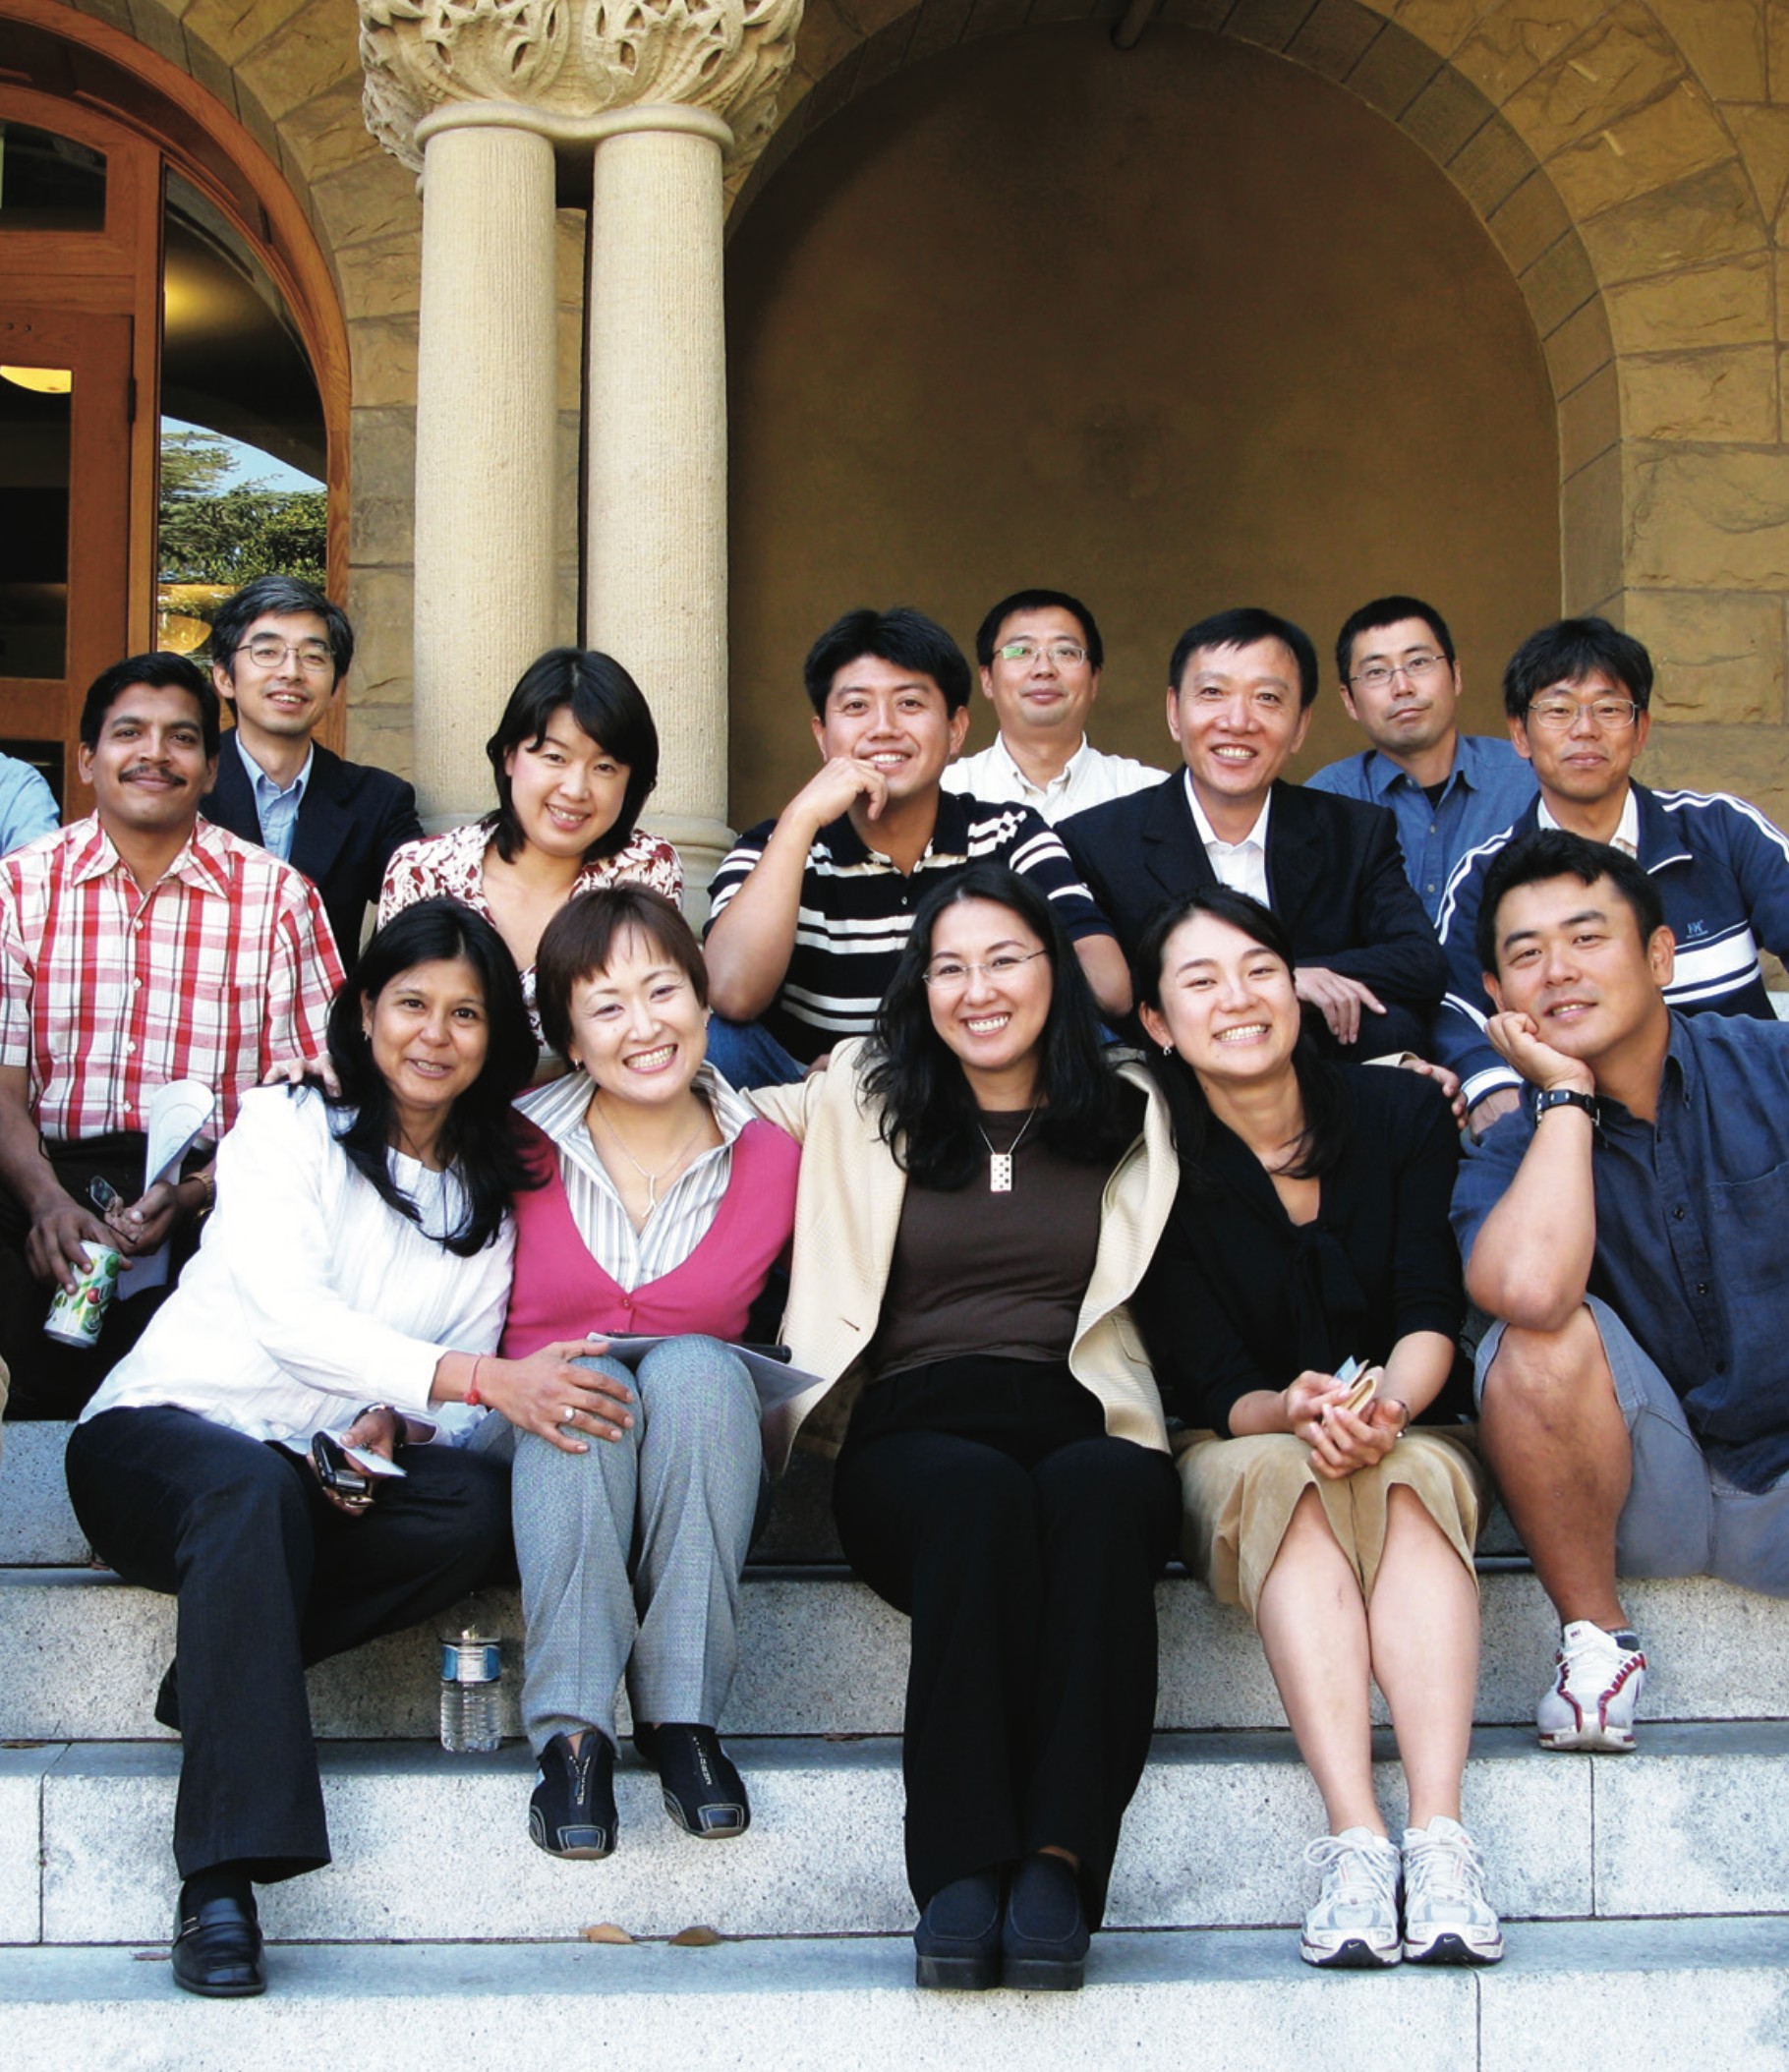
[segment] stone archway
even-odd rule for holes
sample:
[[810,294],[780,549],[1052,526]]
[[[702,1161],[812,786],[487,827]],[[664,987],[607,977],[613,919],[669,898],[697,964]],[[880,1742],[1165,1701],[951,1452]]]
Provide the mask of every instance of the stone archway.
[[[1280,55],[1362,99],[1423,148],[1472,205],[1509,263],[1540,338],[1559,418],[1562,602],[1571,609],[1606,609],[1648,642],[1661,665],[1651,764],[1678,780],[1730,784],[1789,812],[1789,729],[1785,729],[1785,607],[1789,603],[1789,465],[1779,402],[1776,249],[1789,180],[1789,46],[1753,0],[1163,0],[1155,22],[1208,29]],[[792,150],[877,83],[943,50],[1037,21],[1121,16],[1114,0],[809,0],[779,129],[738,195],[737,224]]]

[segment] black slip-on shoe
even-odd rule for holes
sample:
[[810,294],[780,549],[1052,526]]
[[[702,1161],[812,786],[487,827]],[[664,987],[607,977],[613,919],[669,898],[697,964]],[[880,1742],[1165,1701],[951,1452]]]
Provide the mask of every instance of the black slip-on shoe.
[[201,1904],[183,1918],[178,1909],[171,1954],[172,1972],[176,1984],[189,1992],[207,1997],[244,1997],[261,1994],[267,1986],[261,1937],[254,1898],[215,1897]]
[[750,1823],[750,1807],[742,1777],[721,1744],[716,1728],[701,1724],[666,1723],[654,1727],[636,1723],[633,1738],[637,1754],[659,1775],[665,1812],[682,1830],[696,1839],[727,1839],[745,1832]]
[[1025,1859],[1012,1875],[1001,1935],[1004,1983],[1012,1988],[1035,1990],[1073,1990],[1081,1987],[1090,1936],[1082,1911],[1077,1873],[1063,1858],[1041,1853]]
[[984,1990],[1001,1984],[1001,1959],[1003,1877],[998,1869],[954,1880],[930,1897],[914,1931],[916,1986],[923,1989]]
[[613,1787],[614,1744],[594,1728],[585,1730],[581,1747],[575,1754],[565,1733],[554,1735],[537,1757],[541,1777],[531,1797],[528,1822],[531,1839],[546,1853],[568,1860],[604,1860],[611,1854],[617,1841],[618,1824]]

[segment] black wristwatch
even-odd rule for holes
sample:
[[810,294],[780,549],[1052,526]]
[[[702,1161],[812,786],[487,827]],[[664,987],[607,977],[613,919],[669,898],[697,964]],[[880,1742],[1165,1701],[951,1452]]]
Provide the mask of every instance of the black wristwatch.
[[393,1453],[400,1451],[409,1443],[406,1414],[395,1406],[385,1402],[374,1402],[365,1405],[357,1411],[351,1423],[358,1422],[360,1418],[372,1412],[380,1411],[388,1412],[395,1421],[395,1434],[393,1442]]
[[1599,1104],[1595,1096],[1574,1089],[1561,1088],[1537,1092],[1534,1101],[1534,1117],[1536,1123],[1549,1111],[1563,1107],[1579,1108],[1589,1117],[1593,1124],[1599,1123]]

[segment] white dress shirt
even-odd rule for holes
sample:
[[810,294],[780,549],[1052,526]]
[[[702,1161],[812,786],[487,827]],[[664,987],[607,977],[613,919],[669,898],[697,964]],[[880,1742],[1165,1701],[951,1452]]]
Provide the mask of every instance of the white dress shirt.
[[944,789],[991,802],[1017,801],[1028,806],[1051,826],[1089,808],[1159,784],[1167,773],[1136,761],[1091,748],[1085,738],[1056,777],[1041,787],[1028,778],[1011,756],[1002,733],[989,748],[948,765],[941,780]]
[[307,1442],[317,1430],[341,1430],[369,1401],[380,1401],[436,1425],[462,1424],[477,1413],[429,1402],[439,1353],[493,1353],[499,1340],[512,1273],[514,1235],[509,1222],[485,1250],[463,1259],[427,1234],[458,1225],[464,1196],[458,1180],[392,1152],[391,1173],[425,1217],[422,1229],[387,1205],[339,1148],[320,1095],[275,1087],[250,1091],[217,1153],[217,1207],[177,1289],[87,1406],[82,1421],[119,1407],[181,1407],[259,1440]]
[[1262,904],[1271,907],[1266,869],[1266,842],[1272,793],[1265,798],[1251,831],[1238,842],[1228,843],[1217,836],[1201,807],[1188,771],[1184,779],[1186,795],[1198,836],[1219,883],[1253,897]]
[[[1610,839],[1610,844],[1631,857],[1638,859],[1639,818],[1639,804],[1633,788],[1629,783],[1620,822]],[[1543,795],[1537,803],[1537,828],[1558,831],[1562,826],[1548,809]]]

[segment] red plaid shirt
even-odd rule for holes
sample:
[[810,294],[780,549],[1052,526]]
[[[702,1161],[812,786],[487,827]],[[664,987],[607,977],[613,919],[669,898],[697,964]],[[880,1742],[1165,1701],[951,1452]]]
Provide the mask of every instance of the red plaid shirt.
[[344,975],[320,899],[303,876],[265,851],[200,818],[191,840],[153,890],[142,894],[94,814],[0,859],[0,1066],[27,1067],[29,1108],[44,1137],[64,1141],[146,1126],[145,1097],[166,1082],[190,1077],[211,1085],[218,1099],[217,1134],[234,1121],[239,1099],[276,1062],[322,1051],[326,1012]]

